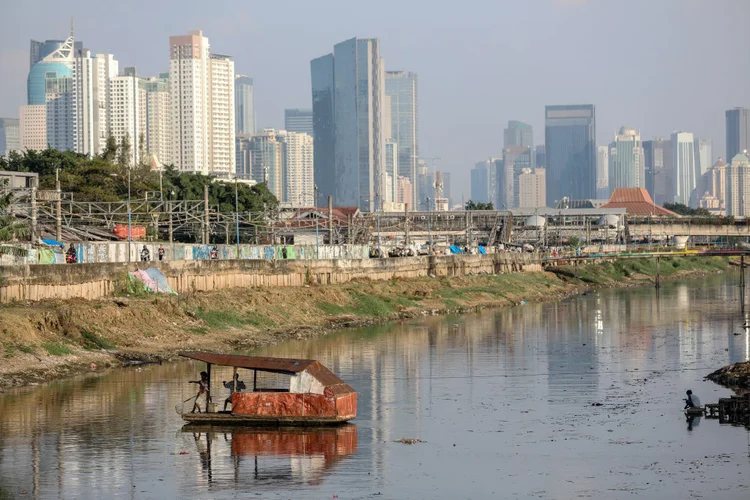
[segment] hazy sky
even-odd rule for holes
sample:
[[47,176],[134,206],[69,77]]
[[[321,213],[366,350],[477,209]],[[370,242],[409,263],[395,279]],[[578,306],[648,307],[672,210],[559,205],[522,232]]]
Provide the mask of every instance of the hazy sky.
[[458,202],[463,190],[468,200],[468,173],[476,161],[501,154],[504,127],[511,118],[533,124],[536,144],[543,144],[544,104],[595,103],[598,144],[610,143],[613,131],[624,123],[640,129],[644,139],[681,129],[714,139],[714,156],[725,155],[724,110],[739,106],[750,107],[750,0],[557,0],[433,1],[381,0],[372,3],[349,0],[292,0],[285,2],[263,2],[251,0],[132,0],[116,3],[105,0],[0,0],[0,117],[18,117],[18,106],[25,104],[29,41],[62,38],[68,34],[70,17],[75,17],[75,35],[94,53],[113,53],[122,67],[135,65],[142,76],[169,71],[168,36],[202,28],[214,52],[233,55],[237,71],[255,78],[258,127],[283,127],[283,108],[311,106],[309,60],[332,51],[333,44],[351,37],[379,37],[387,69],[415,70],[419,76],[420,153],[425,157],[441,157],[438,168],[453,173],[453,198]]

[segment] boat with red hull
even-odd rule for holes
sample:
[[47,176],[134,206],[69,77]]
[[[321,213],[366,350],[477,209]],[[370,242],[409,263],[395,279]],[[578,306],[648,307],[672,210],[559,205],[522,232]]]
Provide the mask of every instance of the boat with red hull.
[[[218,425],[313,426],[341,424],[355,418],[357,413],[357,392],[317,360],[312,360],[232,355],[201,352],[190,352],[179,355],[186,358],[207,363],[208,385],[209,389],[204,409],[194,412],[186,412],[178,407],[178,413],[189,423]],[[212,366],[233,367],[233,380],[248,379],[247,374],[242,375],[242,370],[252,372],[252,386],[245,392],[230,387],[231,394],[227,401],[231,401],[231,411],[219,411],[211,397],[212,388],[211,377]],[[276,383],[273,388],[258,386],[259,373],[263,382],[262,374],[275,374]]]

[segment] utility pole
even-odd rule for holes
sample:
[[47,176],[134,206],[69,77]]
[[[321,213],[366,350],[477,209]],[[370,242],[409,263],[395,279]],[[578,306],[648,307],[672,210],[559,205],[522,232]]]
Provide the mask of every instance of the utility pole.
[[209,206],[208,185],[204,185],[204,214],[203,229],[202,244],[206,245],[209,244],[209,235],[210,231],[209,226]]
[[329,244],[332,245],[334,244],[333,217],[332,214],[333,204],[332,200],[332,196],[328,196],[328,222],[329,240]]
[[235,174],[235,225],[237,253],[237,259],[241,258],[240,257],[240,243],[239,222],[238,196],[238,181],[237,174]]
[[409,212],[408,207],[409,209],[408,203],[405,203],[405,212],[404,225],[405,241],[404,246],[408,248],[409,242]]
[[59,177],[59,167],[56,171],[56,191],[57,195],[56,204],[56,241],[60,242],[62,239],[62,212],[61,191],[61,187]]
[[38,239],[37,224],[38,215],[37,200],[37,187],[31,187],[31,241],[32,245],[36,243]]

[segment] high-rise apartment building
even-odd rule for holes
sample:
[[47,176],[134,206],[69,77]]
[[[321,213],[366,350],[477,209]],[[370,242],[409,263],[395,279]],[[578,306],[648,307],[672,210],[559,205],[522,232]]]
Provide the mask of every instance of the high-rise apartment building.
[[313,135],[313,113],[312,109],[285,109],[284,115],[285,121],[285,129],[290,132],[306,133],[312,137]]
[[235,139],[235,148],[236,164],[235,173],[238,179],[247,180],[254,180],[252,174],[252,147],[251,140],[252,134],[236,134]]
[[736,155],[750,149],[750,110],[739,107],[731,110],[727,110],[725,114],[726,122],[726,155],[727,161],[731,161]]
[[508,122],[508,127],[504,131],[504,147],[510,147],[514,146],[534,148],[532,126],[519,121],[512,120]]
[[171,111],[173,163],[179,170],[223,177],[231,176],[235,170],[234,81],[234,64],[228,56],[217,55],[211,56],[209,41],[200,30],[192,30],[186,35],[170,37],[170,65],[169,82]]
[[397,182],[397,190],[398,192],[396,202],[404,204],[408,209],[412,210],[414,209],[413,198],[413,190],[410,179],[406,177],[399,176]]
[[652,140],[647,141],[643,141],[646,183],[646,188],[656,204],[663,205],[674,201],[674,176],[673,159],[671,141],[657,137]]
[[643,147],[640,136],[634,128],[623,126],[615,136],[613,142],[609,144],[608,159],[608,191],[607,198],[617,188],[645,187],[645,163]]
[[597,182],[596,199],[608,199],[610,194],[609,185],[609,146],[597,146]]
[[142,78],[140,84],[145,94],[145,123],[141,124],[145,127],[145,149],[149,155],[156,156],[160,164],[172,164],[172,142],[170,104],[168,73],[161,73],[158,77]]
[[91,156],[98,153],[96,140],[94,113],[95,109],[94,92],[94,81],[96,76],[94,61],[88,49],[83,49],[75,52],[73,74],[74,151]]
[[172,143],[174,148],[173,163],[179,171],[209,174],[208,149],[209,124],[208,120],[210,48],[208,38],[204,37],[202,31],[192,30],[186,35],[170,36],[170,76],[169,74],[172,132]]
[[261,133],[248,135],[251,164],[250,172],[251,174],[251,179],[259,183],[266,183],[268,189],[278,200],[283,201],[284,196],[283,185],[283,145],[276,130],[272,129],[266,129]]
[[541,208],[546,206],[546,172],[544,168],[538,168],[534,169],[526,168],[522,172],[518,177],[519,190],[518,207],[523,208]]
[[314,193],[314,159],[313,138],[308,134],[281,130],[277,132],[277,139],[282,143],[282,182],[283,196],[280,201],[288,203],[293,207],[308,207],[315,206]]
[[546,148],[547,206],[555,206],[555,202],[565,197],[573,199],[587,199],[594,198],[596,194],[596,136],[595,109],[594,105],[557,105],[545,107],[545,138]]
[[227,178],[234,175],[235,169],[235,85],[234,63],[228,55],[211,54],[209,68],[209,83],[210,87],[208,108],[209,116],[209,152],[208,157],[211,175]]
[[417,167],[417,181],[418,185],[416,190],[419,197],[415,199],[416,204],[415,209],[425,211],[430,210],[434,210],[435,204],[435,177],[424,160],[418,160]]
[[109,134],[121,145],[125,143],[130,144],[130,152],[129,165],[134,168],[141,160],[140,156],[141,148],[142,128],[141,124],[142,114],[140,84],[134,68],[127,68],[123,75],[119,75],[109,79]]
[[20,128],[18,118],[0,118],[0,157],[8,157],[9,153],[14,151],[18,152],[21,151]]
[[418,78],[416,73],[400,71],[388,71],[385,75],[385,92],[390,100],[390,135],[398,144],[398,175],[409,178],[413,187],[417,188],[415,180],[417,159],[419,154],[418,141]]
[[47,131],[46,104],[39,104],[35,105],[25,105],[20,107],[20,117],[19,121],[21,146],[22,151],[36,150],[39,151],[44,150],[48,147],[47,136]]
[[674,186],[673,190],[674,196],[674,202],[689,205],[691,201],[691,195],[696,186],[698,177],[698,167],[695,160],[694,137],[692,133],[682,132],[674,132],[671,137],[673,165],[674,167]]
[[736,217],[750,217],[750,162],[745,154],[739,153],[733,157],[731,162],[726,168],[726,215]]
[[245,75],[235,75],[234,95],[235,133],[255,134],[256,130],[256,124],[254,104],[254,86],[253,79]]
[[702,175],[695,190],[698,207],[706,209],[716,215],[726,215],[726,172],[727,166],[723,159],[719,158],[716,163]]
[[383,118],[384,90],[384,72],[378,39],[360,39],[354,38],[335,45],[334,52],[311,61],[315,163],[315,183],[323,200],[330,195],[337,205],[357,206],[364,210],[372,211],[376,202],[375,198],[376,192],[383,192],[385,176],[383,171],[385,142]]
[[498,177],[497,184],[499,193],[495,204],[496,208],[515,208],[520,206],[519,181],[519,176],[526,171],[531,171],[533,168],[532,153],[531,147],[515,146],[506,146],[503,150],[503,155],[502,168],[496,168],[496,172]]

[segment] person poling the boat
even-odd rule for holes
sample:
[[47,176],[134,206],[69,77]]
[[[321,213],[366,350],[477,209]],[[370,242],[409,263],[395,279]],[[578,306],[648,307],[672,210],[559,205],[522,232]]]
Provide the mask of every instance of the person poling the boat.
[[686,391],[687,399],[684,400],[686,404],[684,409],[695,408],[701,408],[701,404],[699,398],[693,394],[691,389]]
[[199,414],[201,412],[200,407],[198,403],[198,399],[204,394],[206,395],[205,398],[206,403],[205,406],[207,410],[208,399],[209,397],[209,378],[207,372],[204,371],[200,373],[201,377],[200,381],[189,381],[189,383],[199,384],[199,391],[194,400],[194,405],[190,413],[195,413],[197,408]]
[[235,373],[233,381],[223,381],[224,387],[230,390],[230,394],[228,398],[225,399],[224,405],[224,409],[226,412],[227,405],[232,403],[232,396],[234,392],[241,392],[246,389],[246,385],[243,381],[239,380],[239,374]]

